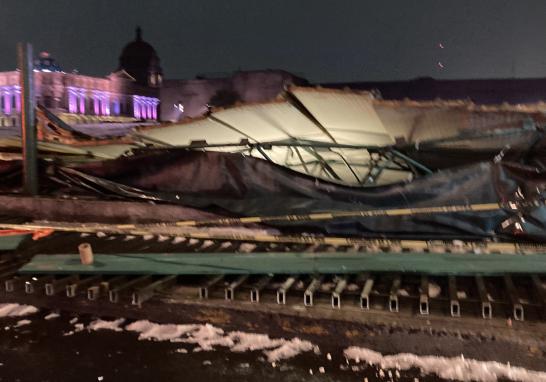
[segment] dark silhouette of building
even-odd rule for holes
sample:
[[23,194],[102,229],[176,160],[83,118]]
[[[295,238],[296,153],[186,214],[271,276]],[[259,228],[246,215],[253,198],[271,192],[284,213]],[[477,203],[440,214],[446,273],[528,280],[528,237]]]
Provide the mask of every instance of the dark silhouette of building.
[[225,74],[218,76],[210,76],[200,75],[194,79],[174,80],[166,79],[160,90],[161,108],[161,120],[174,122],[187,118],[193,118],[205,115],[211,107],[230,107],[238,102],[247,103],[269,102],[275,100],[289,85],[305,86],[309,84],[306,80],[284,70],[258,70],[254,71],[240,71],[230,74]]
[[157,87],[161,86],[163,79],[163,72],[160,64],[160,60],[154,48],[147,42],[142,39],[142,29],[137,26],[135,40],[125,46],[119,59],[119,65],[118,70],[124,70],[134,78],[138,84],[144,86]]
[[500,104],[504,103],[515,104],[533,103],[546,101],[546,78],[506,79],[482,79],[460,80],[438,80],[427,77],[404,81],[366,82],[336,83],[323,84],[324,87],[335,88],[347,88],[362,90],[377,91],[383,99],[394,100],[410,99],[423,101],[439,99],[448,100],[470,100],[478,104]]

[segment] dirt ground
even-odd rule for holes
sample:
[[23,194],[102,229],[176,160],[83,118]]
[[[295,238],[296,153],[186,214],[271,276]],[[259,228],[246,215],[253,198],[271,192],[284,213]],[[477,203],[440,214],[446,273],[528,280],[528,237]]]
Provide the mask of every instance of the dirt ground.
[[[362,382],[365,376],[369,381],[388,380],[381,377],[377,367],[347,364],[342,354],[332,353],[331,361],[327,359],[324,352],[320,355],[305,353],[273,365],[266,361],[261,352],[235,353],[219,348],[213,351],[194,352],[191,345],[167,342],[139,341],[136,333],[104,331],[84,331],[66,336],[74,326],[69,323],[74,319],[74,314],[62,313],[60,317],[50,320],[43,319],[48,310],[28,317],[32,322],[22,327],[14,327],[19,318],[0,318],[4,330],[0,330],[0,381],[18,382],[149,381],[247,381],[317,381]],[[417,369],[399,373],[398,381],[409,381],[434,382],[442,380],[434,376],[423,376]],[[78,322],[88,324],[91,319],[89,315],[78,315]]]
[[[3,294],[0,302],[15,302],[29,304],[42,308],[45,313],[54,310],[62,311],[64,315],[79,315],[83,317],[117,318],[122,317],[132,320],[145,319],[160,323],[208,323],[226,330],[237,330],[255,333],[264,333],[273,338],[289,338],[298,337],[319,345],[322,352],[329,352],[342,358],[342,350],[350,346],[365,347],[386,354],[393,354],[407,352],[419,355],[433,355],[455,357],[462,355],[466,358],[487,361],[496,361],[539,371],[546,371],[546,331],[542,323],[517,323],[510,328],[501,320],[456,320],[444,317],[430,317],[426,319],[385,313],[366,313],[357,315],[352,312],[335,312],[331,309],[316,307],[309,309],[287,306],[283,308],[267,304],[260,304],[220,302],[204,302],[165,298],[155,298],[145,303],[142,307],[104,302],[91,302],[82,298],[50,297],[21,294],[17,295]],[[51,336],[50,327],[32,323],[37,326],[31,332],[44,338],[45,344],[37,352],[47,351],[47,342]],[[88,333],[98,348],[106,345],[112,334]],[[304,366],[293,366],[301,369],[303,379],[308,378],[308,364],[302,361]],[[127,332],[117,337],[121,341],[136,342]],[[146,358],[147,345],[137,344],[135,350],[144,345],[142,357]],[[233,369],[234,365],[227,361],[225,368]],[[250,380],[259,375],[262,371],[257,371]],[[369,374],[372,379],[377,369]],[[161,350],[166,344],[157,344]],[[290,365],[299,361],[286,361]],[[34,352],[30,344],[29,351]]]

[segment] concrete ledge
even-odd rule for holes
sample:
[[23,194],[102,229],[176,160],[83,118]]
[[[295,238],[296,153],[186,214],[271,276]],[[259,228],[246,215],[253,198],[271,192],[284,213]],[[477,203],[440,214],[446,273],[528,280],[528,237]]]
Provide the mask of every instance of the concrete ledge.
[[67,199],[40,197],[33,198],[22,196],[12,196],[0,195],[0,215],[36,220],[79,221],[114,223],[118,222],[133,223],[172,222],[179,220],[206,219],[215,219],[221,216],[181,206],[135,202],[89,200],[79,199]]

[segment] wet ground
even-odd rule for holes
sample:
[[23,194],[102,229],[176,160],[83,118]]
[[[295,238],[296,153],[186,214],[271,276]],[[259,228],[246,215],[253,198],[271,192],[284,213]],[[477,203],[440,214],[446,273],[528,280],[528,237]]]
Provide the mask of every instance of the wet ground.
[[[75,328],[74,315],[64,313],[59,317],[48,320],[43,319],[50,312],[42,310],[30,316],[0,318],[0,381],[18,382],[101,381],[235,381],[366,381],[414,381],[429,382],[442,380],[434,376],[423,376],[417,369],[398,373],[394,370],[381,373],[378,368],[347,362],[342,354],[332,352],[330,361],[327,356],[328,349],[321,348],[321,354],[303,353],[293,358],[272,364],[266,361],[262,352],[232,353],[218,346],[217,350],[194,352],[196,345],[167,342],[138,341],[138,334],[126,331],[116,332],[109,330],[91,331],[85,330],[66,336]],[[79,316],[77,323],[88,325],[93,319],[89,316]],[[28,324],[17,327],[17,321],[30,320]]]

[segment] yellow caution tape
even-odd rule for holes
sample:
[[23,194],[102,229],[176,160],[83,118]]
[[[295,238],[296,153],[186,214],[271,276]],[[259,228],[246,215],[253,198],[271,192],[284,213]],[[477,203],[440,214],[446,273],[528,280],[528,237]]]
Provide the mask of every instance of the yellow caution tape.
[[424,214],[446,213],[461,212],[479,212],[499,210],[503,208],[501,204],[497,203],[486,203],[482,204],[474,204],[431,207],[369,210],[346,211],[304,214],[298,214],[258,217],[226,218],[199,221],[193,220],[178,221],[174,224],[181,227],[191,227],[221,225],[245,224],[252,223],[279,222],[283,221],[288,222],[296,221],[301,222],[305,221],[330,220],[341,218],[358,217],[397,216]]
[[[473,253],[546,254],[546,245],[535,244],[505,243],[449,241],[403,240],[369,239],[358,238],[304,235],[299,236],[243,233],[219,233],[206,230],[196,230],[176,232],[169,231],[167,226],[162,227],[156,226],[153,231],[148,226],[136,225],[124,225],[108,224],[82,224],[57,222],[59,223],[29,224],[16,224],[0,223],[0,228],[26,230],[48,229],[65,232],[91,233],[106,232],[113,234],[128,234],[142,236],[151,234],[175,237],[182,237],[207,240],[256,242],[273,243],[342,246],[358,246],[360,251],[375,252],[386,252],[423,251],[434,252]],[[162,232],[161,228],[166,228]]]

